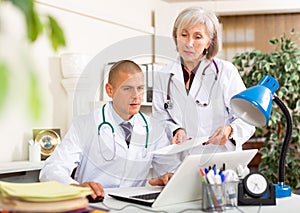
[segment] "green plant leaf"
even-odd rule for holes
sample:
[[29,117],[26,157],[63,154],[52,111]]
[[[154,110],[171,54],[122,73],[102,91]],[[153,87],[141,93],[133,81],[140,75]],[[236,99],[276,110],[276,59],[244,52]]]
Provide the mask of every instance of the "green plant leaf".
[[38,15],[33,11],[32,11],[29,16],[26,16],[27,32],[28,37],[29,41],[34,42],[42,32],[43,30],[43,26],[40,20]]
[[291,30],[291,31],[292,36],[295,32],[295,29],[293,27]]
[[31,116],[34,120],[38,120],[40,118],[42,106],[41,95],[39,92],[38,78],[34,72],[30,72],[29,75],[29,84],[28,97],[28,101],[29,111],[31,115]]
[[62,29],[54,18],[50,16],[48,16],[48,22],[46,26],[47,30],[47,33],[52,45],[53,48],[56,52],[58,48],[58,47],[63,46],[67,45],[66,44],[64,33]]
[[300,99],[298,99],[296,103],[296,109],[299,110],[300,110]]
[[277,38],[275,38],[271,40],[270,39],[269,43],[273,44],[273,45],[278,43],[279,42]]
[[42,24],[40,20],[38,15],[35,10],[33,0],[21,0],[23,1],[17,0],[8,0],[19,9],[21,10],[25,17],[26,22],[27,34],[29,41],[34,42],[37,38],[42,32],[43,29]]
[[0,60],[0,112],[4,104],[4,103],[8,94],[9,82],[9,70],[7,66],[2,62]]

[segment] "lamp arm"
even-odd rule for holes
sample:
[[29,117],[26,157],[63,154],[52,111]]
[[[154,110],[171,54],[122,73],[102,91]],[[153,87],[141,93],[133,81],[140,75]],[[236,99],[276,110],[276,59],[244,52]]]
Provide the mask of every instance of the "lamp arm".
[[286,132],[282,146],[279,163],[279,175],[278,180],[279,184],[283,184],[284,182],[285,164],[285,160],[287,151],[292,134],[292,119],[290,114],[287,108],[283,102],[275,95],[274,96],[274,101],[279,107],[282,111],[286,118],[287,125],[286,126]]

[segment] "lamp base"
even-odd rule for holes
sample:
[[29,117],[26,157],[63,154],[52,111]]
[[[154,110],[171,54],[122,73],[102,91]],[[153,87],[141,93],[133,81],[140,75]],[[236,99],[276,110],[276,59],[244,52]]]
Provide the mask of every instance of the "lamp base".
[[238,206],[255,206],[272,205],[276,205],[275,191],[275,187],[273,184],[269,183],[266,191],[261,197],[252,197],[248,194],[247,193],[245,189],[245,186],[242,181],[238,185]]
[[285,185],[281,182],[277,183],[279,184],[274,184],[276,193],[276,198],[280,198],[287,197],[291,196],[291,187],[287,185]]

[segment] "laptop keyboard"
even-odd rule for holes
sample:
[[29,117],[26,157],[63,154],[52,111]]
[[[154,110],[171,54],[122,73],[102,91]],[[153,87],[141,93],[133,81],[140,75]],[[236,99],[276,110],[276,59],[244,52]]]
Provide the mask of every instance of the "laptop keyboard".
[[146,200],[149,200],[156,199],[160,193],[161,192],[156,192],[154,193],[145,194],[132,196],[130,197],[135,198]]

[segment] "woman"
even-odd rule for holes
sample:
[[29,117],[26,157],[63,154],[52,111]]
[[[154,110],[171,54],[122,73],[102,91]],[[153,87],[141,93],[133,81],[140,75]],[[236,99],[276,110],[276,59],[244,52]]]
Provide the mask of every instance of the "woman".
[[244,90],[245,86],[237,70],[232,63],[216,58],[219,48],[219,22],[215,14],[198,7],[194,7],[183,10],[178,16],[174,24],[173,31],[173,36],[179,56],[177,60],[164,68],[157,74],[154,87],[153,106],[154,115],[166,123],[169,129],[173,132],[172,143],[179,143],[185,141],[189,137],[208,137],[207,142],[191,151],[192,153],[232,151],[233,150],[242,150],[242,144],[248,140],[254,132],[255,128],[249,125],[232,115],[230,107],[230,98],[234,95]]

